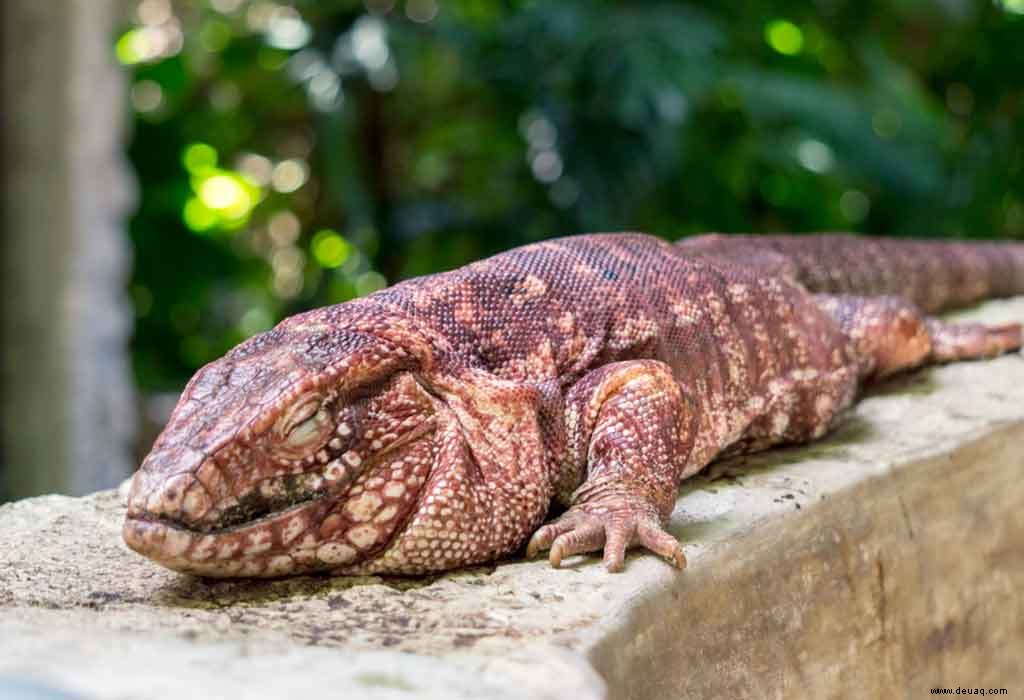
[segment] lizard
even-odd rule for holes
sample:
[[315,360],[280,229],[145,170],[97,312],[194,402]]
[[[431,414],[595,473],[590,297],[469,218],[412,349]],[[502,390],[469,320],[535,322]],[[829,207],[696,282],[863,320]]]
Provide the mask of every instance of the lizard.
[[772,236],[702,235],[674,244],[647,234],[575,235],[519,247],[457,269],[401,282],[365,297],[291,316],[266,333],[255,335],[196,372],[131,483],[122,537],[130,548],[171,569],[207,577],[271,577],[318,572],[347,575],[432,573],[502,559],[523,550],[532,558],[544,550],[555,568],[571,555],[600,551],[608,571],[620,571],[628,547],[643,547],[682,569],[686,563],[683,547],[665,528],[681,482],[718,458],[817,439],[827,433],[868,383],[924,364],[991,357],[1021,348],[1021,325],[947,324],[930,313],[990,297],[1024,293],[1024,244],[901,241],[842,234]]

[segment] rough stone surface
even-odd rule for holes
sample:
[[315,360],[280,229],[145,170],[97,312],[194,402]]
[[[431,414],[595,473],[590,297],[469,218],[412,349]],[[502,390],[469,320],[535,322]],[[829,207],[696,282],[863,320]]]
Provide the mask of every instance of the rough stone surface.
[[[1017,355],[932,369],[897,378],[872,392],[829,439],[812,445],[715,465],[681,494],[670,530],[684,542],[691,566],[681,575],[651,556],[632,556],[623,575],[609,576],[594,558],[576,558],[561,570],[522,560],[428,579],[302,578],[270,582],[209,582],[164,571],[130,552],[119,539],[123,497],[113,491],[77,499],[49,495],[0,507],[0,688],[24,697],[63,697],[58,691],[89,697],[177,697],[201,687],[206,697],[262,698],[325,688],[358,697],[840,697],[898,692],[918,698],[934,687],[1018,687],[1024,675],[1024,406],[1024,357]],[[1024,298],[988,304],[968,315],[995,322],[1024,318]]]

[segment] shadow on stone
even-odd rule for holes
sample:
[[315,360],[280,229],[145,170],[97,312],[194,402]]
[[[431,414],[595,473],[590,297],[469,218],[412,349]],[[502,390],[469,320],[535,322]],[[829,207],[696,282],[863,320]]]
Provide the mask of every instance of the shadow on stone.
[[256,579],[241,579],[229,580],[207,579],[186,575],[179,575],[169,583],[155,590],[152,604],[168,607],[187,608],[219,608],[237,605],[260,605],[292,599],[305,599],[330,596],[330,594],[370,585],[378,585],[382,583],[377,577],[350,577],[308,576],[268,580]]
[[846,446],[862,443],[875,435],[877,429],[867,420],[854,412],[843,417],[835,430],[822,440],[805,445],[781,446],[768,451],[751,455],[742,455],[714,462],[682,487],[681,495],[694,490],[715,490],[713,484],[720,481],[742,485],[744,477],[771,472],[784,466],[818,458],[843,459],[849,455]]
[[486,585],[488,577],[496,571],[498,564],[466,569],[452,575],[334,577],[327,574],[266,580],[262,579],[245,579],[223,580],[181,575],[155,591],[154,598],[148,602],[161,606],[181,608],[219,608],[237,605],[260,605],[282,601],[329,597],[337,593],[366,587],[381,586],[399,593],[426,589],[443,579],[456,579],[464,585]]
[[940,388],[933,371],[927,370],[917,370],[896,375],[877,384],[871,385],[866,389],[863,398],[890,396],[903,394],[918,396],[928,396]]

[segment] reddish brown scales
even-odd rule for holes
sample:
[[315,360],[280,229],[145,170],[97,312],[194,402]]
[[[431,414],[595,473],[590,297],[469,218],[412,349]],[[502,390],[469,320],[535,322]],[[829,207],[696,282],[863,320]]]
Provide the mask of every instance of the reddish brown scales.
[[982,299],[1014,295],[1024,291],[1024,245],[992,242],[946,242],[862,237],[850,234],[785,235],[774,236],[707,234],[682,241],[679,245],[689,253],[721,256],[789,274],[813,292],[867,296],[898,296],[928,312],[959,307]]
[[[953,327],[922,317],[912,302],[931,308],[988,294],[1024,292],[1024,257],[1019,248],[900,244],[851,238],[783,238],[703,237],[675,246],[645,235],[577,236],[520,248],[454,271],[406,282],[359,300],[302,314],[243,344],[196,375],[133,483],[124,535],[130,546],[171,568],[212,576],[271,576],[324,569],[344,573],[421,573],[492,560],[513,552],[533,533],[530,552],[547,547],[556,566],[566,555],[603,547],[608,568],[620,569],[626,547],[638,543],[683,565],[682,548],[662,530],[679,482],[719,455],[819,437],[853,400],[863,380],[928,361],[991,355],[1020,345],[1020,328]],[[555,498],[570,508],[557,522],[536,530]],[[816,295],[807,291],[869,295],[905,293],[908,300]]]

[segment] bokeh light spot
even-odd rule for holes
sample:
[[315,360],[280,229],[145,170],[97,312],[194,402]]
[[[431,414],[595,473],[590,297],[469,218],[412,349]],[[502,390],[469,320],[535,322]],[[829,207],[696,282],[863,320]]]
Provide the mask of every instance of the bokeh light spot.
[[351,43],[353,56],[367,68],[371,70],[379,69],[386,64],[389,58],[389,50],[386,40],[385,24],[380,20],[371,16],[364,16],[356,20],[351,31]]
[[405,8],[406,14],[409,19],[418,23],[426,23],[431,21],[436,15],[438,11],[438,6],[435,0],[407,0]]
[[531,164],[531,168],[534,175],[539,181],[546,183],[552,183],[559,179],[563,171],[563,164],[561,158],[558,153],[553,150],[543,150],[532,157]]
[[883,108],[876,111],[872,117],[872,130],[881,138],[886,139],[890,139],[898,135],[903,125],[903,120],[900,113],[890,108]]
[[187,145],[182,152],[182,162],[185,168],[192,174],[196,174],[212,168],[216,166],[218,159],[218,155],[216,149],[205,143],[198,142]]
[[269,159],[264,156],[253,153],[248,153],[242,155],[238,160],[237,165],[237,169],[247,178],[255,184],[261,186],[267,186],[270,182],[273,166]]
[[272,171],[271,182],[273,188],[279,192],[288,193],[296,191],[305,183],[308,176],[307,167],[303,161],[296,159],[287,159],[277,164]]
[[565,209],[576,203],[579,198],[581,192],[581,188],[575,180],[567,177],[562,177],[550,187],[549,195],[551,200],[558,208]]
[[768,23],[765,28],[765,38],[770,47],[777,52],[789,56],[799,54],[804,45],[803,33],[799,27],[787,20],[777,19]]
[[182,214],[182,218],[187,227],[193,231],[201,233],[207,231],[216,226],[218,222],[218,215],[196,197],[191,197],[185,203]]
[[352,251],[351,245],[346,239],[336,232],[328,229],[317,232],[314,236],[311,243],[311,251],[318,264],[325,268],[336,268],[342,265],[349,257]]
[[841,195],[839,203],[841,212],[846,219],[853,223],[858,223],[864,220],[870,211],[870,201],[866,194],[856,189],[848,189]]
[[213,108],[219,111],[225,112],[237,108],[242,99],[242,93],[238,85],[231,81],[221,81],[212,86],[208,94],[210,103]]
[[215,10],[224,14],[228,14],[236,12],[243,4],[244,0],[210,0],[211,7]]
[[148,24],[130,29],[120,36],[114,46],[115,54],[119,62],[125,65],[133,65],[151,61],[177,54],[181,50],[183,43],[183,36],[179,23],[175,20],[170,20],[158,26]]
[[293,50],[300,49],[308,43],[312,36],[312,29],[301,17],[294,8],[283,6],[278,6],[273,8],[266,23],[265,38],[267,44],[276,48],[287,50]]
[[813,139],[805,139],[799,143],[796,149],[796,156],[801,165],[808,170],[815,173],[823,173],[828,171],[834,166],[834,156],[830,147],[823,142]]
[[263,306],[256,306],[247,310],[241,317],[238,322],[238,327],[244,336],[248,337],[270,329],[273,324],[273,317],[269,309]]
[[142,28],[135,28],[124,33],[115,44],[115,52],[118,59],[123,65],[132,65],[151,59],[157,52],[151,41],[151,34]]
[[252,204],[248,193],[243,185],[234,177],[224,174],[219,174],[205,179],[199,187],[198,194],[201,201],[209,208],[219,210],[229,210],[241,208],[250,209]]
[[359,296],[365,296],[381,289],[387,286],[387,282],[383,275],[375,271],[368,271],[359,276],[355,282],[355,290]]
[[136,9],[136,15],[138,19],[142,24],[156,26],[163,24],[172,18],[172,10],[168,0],[142,0],[138,5]]
[[302,291],[304,285],[303,270],[305,263],[305,256],[303,252],[294,246],[287,246],[274,251],[270,259],[273,275],[273,291],[279,298],[288,299],[298,296]]
[[211,20],[204,23],[199,30],[199,37],[200,43],[207,51],[214,52],[219,52],[224,50],[230,42],[232,37],[231,27],[225,22],[221,20]]
[[273,214],[269,219],[267,225],[268,233],[272,242],[276,246],[283,246],[292,245],[298,238],[300,234],[300,222],[296,215],[292,212],[288,210],[283,210]]
[[156,111],[162,106],[164,99],[163,91],[160,85],[154,81],[150,80],[141,80],[132,86],[130,94],[130,99],[135,110],[142,113],[150,113]]
[[191,176],[191,184],[195,196],[186,202],[182,215],[187,226],[194,231],[203,232],[215,228],[236,229],[245,224],[252,210],[264,195],[260,185],[242,173],[216,167],[219,157],[216,149],[206,143],[195,142],[186,146],[182,152],[182,163]]

